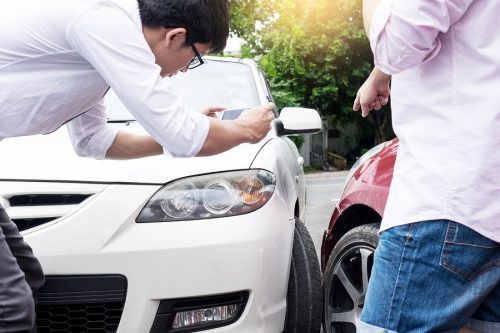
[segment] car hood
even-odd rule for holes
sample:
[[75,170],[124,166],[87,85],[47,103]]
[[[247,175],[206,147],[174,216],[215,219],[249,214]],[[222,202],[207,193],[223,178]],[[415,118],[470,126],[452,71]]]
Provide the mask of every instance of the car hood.
[[[131,183],[162,184],[171,180],[192,175],[231,170],[246,169],[250,167],[253,160],[262,146],[271,138],[271,134],[257,145],[243,144],[224,153],[209,157],[175,158],[165,155],[124,161],[106,160],[98,160],[78,157],[73,151],[67,130],[63,128],[49,135],[41,135],[6,139],[0,142],[0,180],[21,180],[82,182]],[[135,123],[126,128],[135,132],[143,132],[142,128]]]

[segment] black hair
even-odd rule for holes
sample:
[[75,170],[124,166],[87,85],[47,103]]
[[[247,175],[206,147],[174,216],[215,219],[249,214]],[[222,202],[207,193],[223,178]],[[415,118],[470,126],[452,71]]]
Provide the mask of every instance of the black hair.
[[220,52],[225,48],[229,34],[229,4],[228,0],[138,0],[140,16],[143,26],[154,28],[164,27],[169,28],[186,28],[186,41],[193,43],[209,43],[211,52],[215,53]]

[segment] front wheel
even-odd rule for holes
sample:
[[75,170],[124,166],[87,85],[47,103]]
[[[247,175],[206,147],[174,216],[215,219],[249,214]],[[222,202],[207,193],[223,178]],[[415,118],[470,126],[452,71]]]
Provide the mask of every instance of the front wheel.
[[296,219],[291,263],[289,281],[287,293],[287,308],[284,333],[311,333],[320,332],[321,327],[322,305],[322,289],[320,268],[318,259],[312,239],[305,225],[298,219]]
[[351,230],[342,237],[337,244],[330,255],[324,277],[324,333],[355,333],[358,326],[372,268],[374,252],[378,243],[379,238],[378,234],[379,224],[370,224],[357,227]]

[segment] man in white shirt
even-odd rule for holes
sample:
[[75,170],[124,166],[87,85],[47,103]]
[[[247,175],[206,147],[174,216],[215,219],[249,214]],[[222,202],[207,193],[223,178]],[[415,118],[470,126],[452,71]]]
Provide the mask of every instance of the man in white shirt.
[[[171,92],[163,79],[202,64],[201,54],[223,50],[229,33],[229,12],[227,0],[18,0],[4,3],[0,12],[0,140],[17,136],[49,133],[67,123],[74,148],[79,155],[100,159],[109,158],[120,159],[141,157],[167,153],[176,156],[195,156],[218,154],[244,142],[255,143],[263,139],[271,127],[274,105],[270,104],[243,112],[239,119],[223,122],[203,114],[189,112],[179,97]],[[32,296],[44,282],[40,265],[4,210],[0,206],[0,332],[31,332],[34,328],[34,305]],[[142,136],[114,130],[107,126],[102,100],[110,86],[151,136]],[[221,111],[216,108],[207,108],[205,114]]]
[[500,99],[498,93],[500,86],[500,29],[497,21],[500,10],[500,2],[487,0],[364,0],[365,27],[369,36],[376,67],[358,93],[354,106],[355,110],[362,109],[363,116],[387,103],[390,92],[393,115],[393,127],[400,141],[391,187],[381,226],[381,234],[358,332],[455,332],[464,326],[479,332],[500,332],[500,206],[497,201],[500,195],[500,152]]

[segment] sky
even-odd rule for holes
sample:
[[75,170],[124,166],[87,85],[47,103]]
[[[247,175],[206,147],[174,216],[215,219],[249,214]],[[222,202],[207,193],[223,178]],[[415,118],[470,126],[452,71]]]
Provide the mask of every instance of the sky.
[[241,38],[235,37],[230,37],[228,40],[225,50],[225,52],[231,53],[240,51],[241,43],[242,45],[243,41]]

